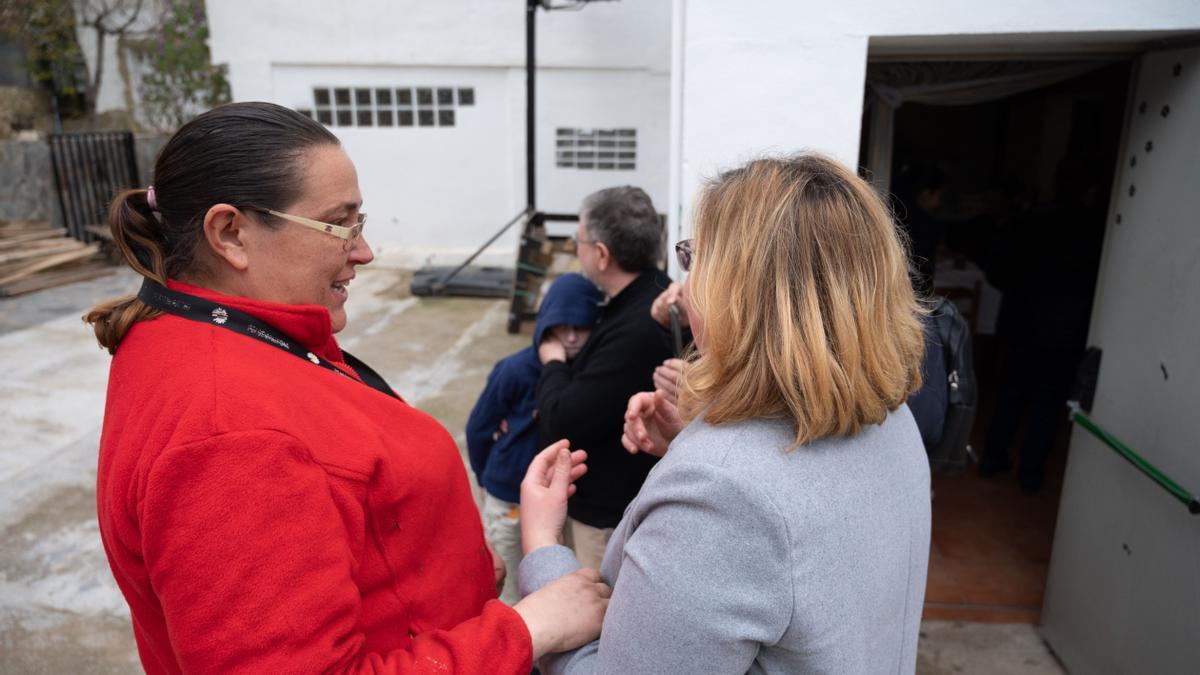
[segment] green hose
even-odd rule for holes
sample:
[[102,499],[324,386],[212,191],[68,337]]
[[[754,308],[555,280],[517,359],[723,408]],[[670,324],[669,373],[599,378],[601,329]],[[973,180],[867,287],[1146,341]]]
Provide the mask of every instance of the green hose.
[[1102,441],[1156,483],[1185,505],[1192,514],[1200,514],[1200,501],[1189,492],[1131,449],[1110,433],[1102,428],[1094,422],[1081,410],[1072,406],[1071,419]]

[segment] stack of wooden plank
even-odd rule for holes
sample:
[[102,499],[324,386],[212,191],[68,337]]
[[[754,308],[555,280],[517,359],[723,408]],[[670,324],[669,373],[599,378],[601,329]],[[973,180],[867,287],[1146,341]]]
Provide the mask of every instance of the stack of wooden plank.
[[65,229],[53,227],[44,221],[13,220],[0,222],[0,297],[7,297],[110,274],[115,269],[99,255],[100,247],[99,243],[85,244],[67,236]]

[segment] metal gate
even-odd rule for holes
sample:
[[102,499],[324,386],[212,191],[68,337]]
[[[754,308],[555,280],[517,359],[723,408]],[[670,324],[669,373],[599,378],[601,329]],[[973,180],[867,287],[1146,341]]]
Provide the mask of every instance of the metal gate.
[[63,134],[54,134],[49,137],[52,164],[63,223],[69,235],[83,242],[92,242],[96,236],[86,230],[87,225],[104,225],[108,206],[119,191],[137,186],[138,171],[134,148],[134,136],[129,130]]

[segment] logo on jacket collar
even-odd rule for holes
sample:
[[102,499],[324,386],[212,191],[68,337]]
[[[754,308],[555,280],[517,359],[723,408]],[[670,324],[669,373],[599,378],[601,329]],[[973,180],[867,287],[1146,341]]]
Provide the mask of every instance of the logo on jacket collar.
[[229,314],[224,308],[218,307],[211,311],[212,321],[218,325],[222,325],[227,322]]

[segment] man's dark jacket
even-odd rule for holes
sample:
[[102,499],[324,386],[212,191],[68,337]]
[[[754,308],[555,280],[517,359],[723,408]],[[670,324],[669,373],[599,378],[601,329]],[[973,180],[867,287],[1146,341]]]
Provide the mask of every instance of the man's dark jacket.
[[569,516],[595,528],[615,527],[657,459],[645,454],[630,455],[620,443],[628,399],[636,392],[653,390],[653,370],[665,360],[674,356],[670,333],[659,326],[649,314],[654,299],[670,284],[670,278],[658,270],[645,271],[601,308],[600,318],[588,342],[570,364],[554,360],[544,366],[537,387],[539,429],[543,445],[568,437],[574,448],[588,451],[588,472],[576,482],[577,490],[568,505]]

